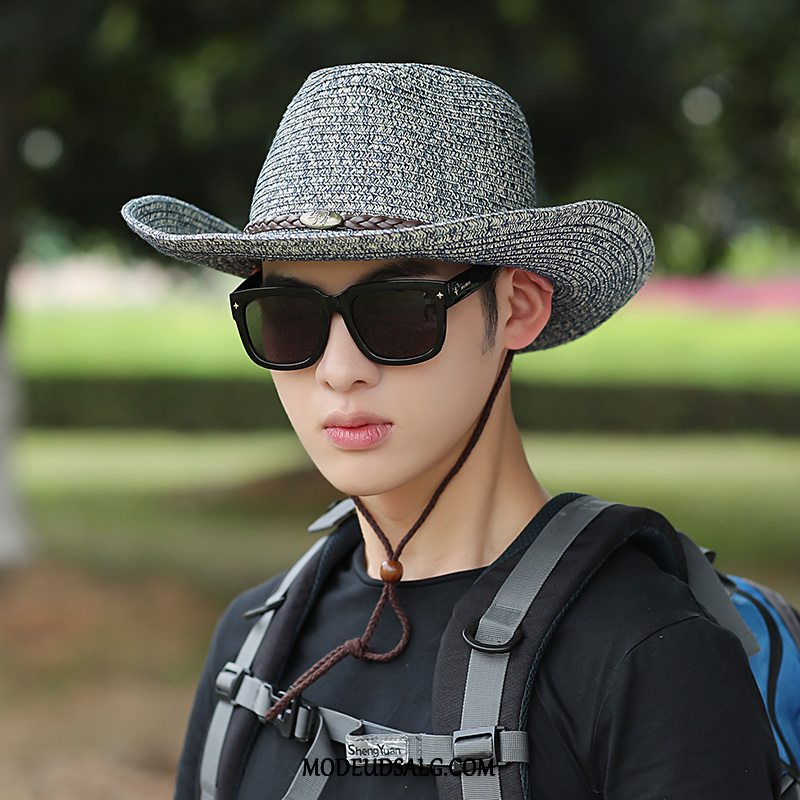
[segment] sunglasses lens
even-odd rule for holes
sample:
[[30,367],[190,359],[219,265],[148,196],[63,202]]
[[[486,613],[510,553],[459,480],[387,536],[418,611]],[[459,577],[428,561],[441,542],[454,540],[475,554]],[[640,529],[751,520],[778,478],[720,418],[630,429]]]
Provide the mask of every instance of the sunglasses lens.
[[[350,310],[358,333],[372,354],[380,358],[395,360],[416,359],[433,351],[439,339],[442,307],[431,292],[418,289],[387,288],[375,290],[355,296]],[[318,295],[300,292],[295,294],[284,293],[261,297],[248,302],[245,309],[247,335],[256,354],[266,361],[284,366],[301,365],[321,353],[328,331],[328,319],[325,303]]]
[[431,293],[418,289],[392,289],[373,291],[354,297],[352,313],[356,328],[369,349],[379,357],[393,359],[415,358],[427,354],[437,343],[439,327],[437,305]]
[[320,348],[322,339],[326,332],[326,313],[323,303],[315,297],[282,294],[269,297],[262,297],[247,304],[245,314],[247,331],[255,352],[264,359],[271,362],[288,365],[306,361]]

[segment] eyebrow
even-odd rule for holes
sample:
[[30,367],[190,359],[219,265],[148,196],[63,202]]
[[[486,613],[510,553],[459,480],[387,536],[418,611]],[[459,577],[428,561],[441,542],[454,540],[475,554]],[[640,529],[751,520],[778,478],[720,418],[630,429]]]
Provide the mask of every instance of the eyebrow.
[[[405,259],[392,262],[374,270],[354,283],[361,284],[377,280],[384,280],[396,278],[435,276],[440,277],[438,270],[435,266],[415,259]],[[284,286],[310,288],[324,291],[322,287],[293,277],[277,273],[273,271],[263,277],[262,286]]]

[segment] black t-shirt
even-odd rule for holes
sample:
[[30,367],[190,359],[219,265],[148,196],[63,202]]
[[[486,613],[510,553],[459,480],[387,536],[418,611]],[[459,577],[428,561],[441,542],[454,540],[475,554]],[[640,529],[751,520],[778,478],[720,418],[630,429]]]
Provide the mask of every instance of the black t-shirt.
[[[626,543],[609,557],[564,616],[546,649],[534,687],[528,718],[530,745],[530,797],[542,800],[772,800],[779,797],[780,766],[770,724],[744,649],[735,635],[709,619],[682,582],[661,570],[644,552]],[[378,664],[345,657],[304,692],[305,700],[408,732],[431,732],[432,682],[440,639],[455,604],[481,572],[482,568],[398,583],[398,597],[409,618],[412,632],[407,648],[393,661]],[[277,687],[285,688],[313,663],[343,641],[362,634],[383,585],[365,573],[363,540],[329,577],[302,630]],[[214,678],[225,662],[234,659],[253,621],[242,619],[242,611],[260,604],[276,588],[281,575],[236,597],[218,623],[195,698],[178,771],[175,800],[196,800],[199,796],[199,768],[206,731],[215,705]],[[286,791],[309,745],[282,737],[272,724],[261,727],[246,767],[237,800],[279,800]],[[435,777],[414,773],[403,775],[332,775],[323,789],[322,800],[389,800],[396,797],[437,798]],[[530,521],[503,555],[525,547],[561,507],[578,495],[565,493],[552,498]],[[400,637],[400,625],[387,605],[369,646],[380,653],[392,648]],[[335,756],[344,758],[343,746],[334,742]],[[342,524],[359,525],[354,515]]]

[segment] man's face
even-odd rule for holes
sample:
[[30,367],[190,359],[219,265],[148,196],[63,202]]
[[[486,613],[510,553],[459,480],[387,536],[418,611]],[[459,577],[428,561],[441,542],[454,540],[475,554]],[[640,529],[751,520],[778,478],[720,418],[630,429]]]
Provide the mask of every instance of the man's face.
[[[345,495],[370,496],[392,491],[450,468],[467,442],[497,376],[504,351],[500,336],[492,350],[484,354],[484,321],[479,291],[448,309],[446,337],[442,350],[433,358],[418,364],[391,367],[373,362],[358,349],[339,314],[333,314],[326,349],[315,365],[296,371],[270,370],[272,378],[289,420],[312,461],[329,482]],[[328,295],[337,294],[379,267],[395,262],[387,260],[363,261],[264,261],[261,271],[268,284],[270,274],[289,276],[314,285]],[[327,415],[336,412],[369,412],[393,424],[387,437],[367,449],[345,449],[332,441],[324,428]],[[468,268],[464,265],[424,260],[434,270],[424,278],[447,280]]]

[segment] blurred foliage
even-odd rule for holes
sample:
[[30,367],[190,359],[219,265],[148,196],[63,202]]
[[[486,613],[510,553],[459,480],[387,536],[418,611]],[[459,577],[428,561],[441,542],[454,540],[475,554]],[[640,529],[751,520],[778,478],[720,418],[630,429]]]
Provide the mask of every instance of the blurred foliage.
[[239,226],[246,225],[253,185],[284,109],[309,72],[328,65],[361,61],[412,61],[447,64],[486,77],[508,90],[521,104],[531,125],[536,155],[540,205],[554,205],[592,197],[608,198],[638,211],[655,232],[661,270],[707,272],[729,263],[728,250],[741,237],[779,238],[778,257],[796,252],[800,219],[800,48],[796,34],[800,0],[767,0],[763,3],[629,0],[600,4],[586,0],[496,0],[471,7],[449,0],[433,4],[410,0],[277,0],[268,6],[248,0],[176,2],[74,0],[70,3],[13,1],[0,6],[0,50],[4,79],[0,88],[0,159],[6,191],[0,201],[0,269],[5,270],[25,237],[46,230],[72,247],[112,247],[128,254],[153,256],[155,252],[126,229],[118,210],[130,197],[157,192],[182,197]]

